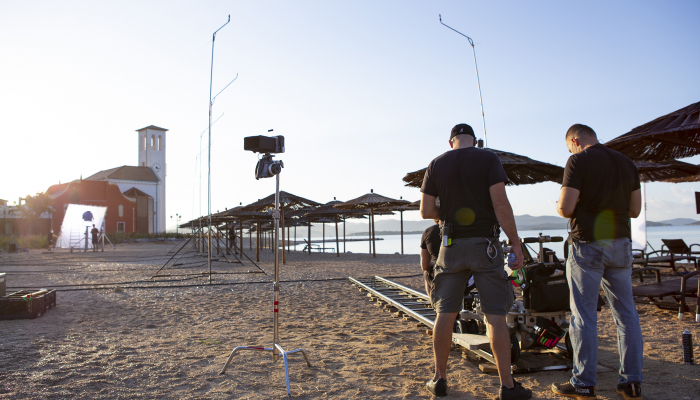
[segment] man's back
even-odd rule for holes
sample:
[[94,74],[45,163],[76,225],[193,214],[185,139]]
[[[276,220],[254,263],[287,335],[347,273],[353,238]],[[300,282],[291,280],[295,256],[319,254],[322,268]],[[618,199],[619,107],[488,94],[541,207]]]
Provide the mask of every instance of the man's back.
[[630,237],[630,220],[629,213],[631,192],[640,188],[639,176],[636,166],[626,157],[620,153],[609,149],[600,144],[596,144],[570,157],[567,163],[563,183],[563,187],[571,187],[580,191],[579,199],[571,221],[572,234],[574,239],[586,241]]
[[458,232],[470,237],[484,237],[489,236],[489,231],[498,221],[490,198],[489,189],[494,184],[508,181],[497,154],[490,151],[472,147],[450,150],[435,159],[428,166],[421,191],[431,196],[440,198],[440,219],[449,222]]

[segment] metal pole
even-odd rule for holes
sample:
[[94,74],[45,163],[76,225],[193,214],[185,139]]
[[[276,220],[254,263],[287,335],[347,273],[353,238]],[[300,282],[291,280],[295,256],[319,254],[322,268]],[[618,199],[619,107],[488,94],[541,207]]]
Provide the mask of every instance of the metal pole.
[[280,174],[276,174],[275,209],[273,214],[275,231],[274,234],[274,245],[275,263],[273,288],[274,294],[274,321],[273,356],[273,360],[277,362],[279,351],[276,345],[279,341],[278,339],[279,335],[278,321],[279,309],[279,231],[279,219],[280,215],[279,190]]
[[208,246],[208,258],[207,262],[209,267],[209,283],[212,284],[211,269],[211,250],[212,252],[211,235],[211,127],[212,105],[212,91],[213,71],[214,49],[216,33],[230,22],[230,16],[229,14],[227,22],[213,33],[212,42],[212,50],[210,74],[210,96],[209,105],[208,148],[208,237],[209,241]]
[[485,125],[485,120],[482,95],[480,85],[480,81],[478,71],[477,63],[475,53],[475,48],[473,40],[468,36],[443,23],[441,19],[441,15],[439,15],[440,23],[455,32],[467,38],[469,42],[472,47],[475,64],[476,75],[477,79],[480,100],[482,116],[482,121],[484,133],[484,141],[485,147],[488,147],[487,142],[486,130]]

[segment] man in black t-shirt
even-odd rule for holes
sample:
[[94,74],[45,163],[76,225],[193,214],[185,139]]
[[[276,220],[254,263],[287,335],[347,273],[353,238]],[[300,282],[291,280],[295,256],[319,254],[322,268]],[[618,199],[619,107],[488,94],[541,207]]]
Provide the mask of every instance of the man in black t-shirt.
[[571,313],[569,332],[574,351],[574,365],[570,381],[551,385],[555,393],[568,397],[595,398],[596,368],[598,362],[597,303],[601,282],[617,326],[619,355],[621,367],[617,391],[627,399],[641,399],[643,340],[638,316],[632,294],[631,271],[632,264],[630,218],[636,218],[641,212],[640,180],[636,166],[625,156],[600,144],[594,131],[586,125],[575,124],[566,133],[566,145],[572,155],[567,162],[557,210],[562,217],[570,218],[571,228],[567,265],[567,277],[571,291],[570,297]]
[[[510,357],[510,335],[505,316],[509,311],[514,300],[513,287],[508,280],[504,267],[504,258],[497,233],[498,223],[513,244],[519,242],[513,213],[505,191],[505,184],[508,180],[498,156],[490,150],[475,148],[476,139],[472,128],[466,124],[459,124],[452,129],[449,142],[452,149],[433,160],[427,168],[423,182],[420,213],[423,219],[438,219],[451,228],[450,239],[446,246],[442,246],[434,269],[435,273],[430,295],[432,304],[437,314],[434,326],[433,343],[436,374],[426,385],[427,390],[436,395],[446,395],[446,370],[455,318],[462,309],[464,293],[469,277],[473,274],[479,294],[481,308],[485,315],[491,342],[502,385],[499,394],[500,399],[527,399],[531,397],[531,392],[512,379]],[[523,256],[520,246],[513,246],[513,252],[516,256],[515,270],[522,268]],[[435,207],[435,200],[440,197],[440,208]],[[443,245],[446,238],[443,231]]]
[[420,245],[421,251],[420,255],[421,265],[424,275],[426,294],[430,295],[430,288],[433,278],[433,267],[438,257],[441,245],[440,229],[439,224],[439,220],[435,219],[435,224],[429,227],[423,232]]

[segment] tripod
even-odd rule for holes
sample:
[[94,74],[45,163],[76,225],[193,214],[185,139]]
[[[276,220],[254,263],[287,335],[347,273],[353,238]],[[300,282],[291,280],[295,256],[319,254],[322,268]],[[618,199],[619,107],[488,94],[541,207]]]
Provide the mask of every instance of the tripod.
[[275,223],[274,247],[275,261],[273,291],[274,295],[273,306],[273,343],[272,347],[239,346],[233,349],[226,363],[222,369],[220,375],[224,374],[235,354],[239,351],[247,350],[262,351],[271,351],[273,356],[273,361],[277,361],[281,353],[283,358],[286,382],[287,395],[291,398],[290,389],[288,363],[288,355],[300,352],[303,356],[308,366],[311,367],[307,354],[303,349],[298,349],[289,351],[285,351],[279,343],[279,328],[278,324],[279,318],[279,224],[280,211],[279,196],[279,172],[276,176],[275,207],[273,212],[273,216]]

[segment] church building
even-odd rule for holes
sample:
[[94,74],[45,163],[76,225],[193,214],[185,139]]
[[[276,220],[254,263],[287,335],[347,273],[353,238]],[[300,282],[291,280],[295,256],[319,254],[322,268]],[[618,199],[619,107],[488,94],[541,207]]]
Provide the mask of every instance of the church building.
[[151,125],[147,127],[137,130],[138,166],[122,166],[100,171],[86,178],[50,187],[46,192],[52,200],[56,211],[53,215],[52,229],[58,233],[69,203],[108,207],[105,222],[105,233],[123,232],[130,233],[158,233],[166,231],[166,155],[166,129]]

